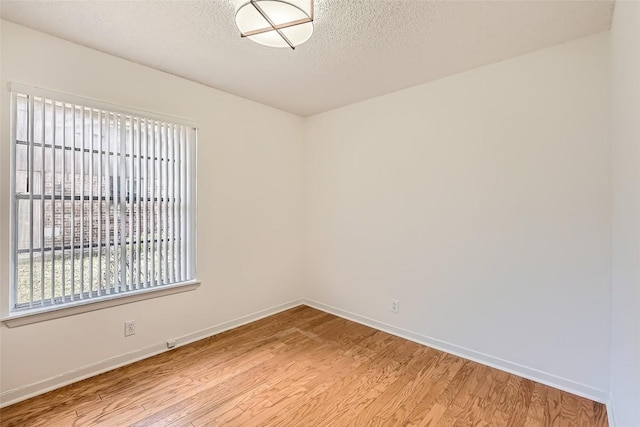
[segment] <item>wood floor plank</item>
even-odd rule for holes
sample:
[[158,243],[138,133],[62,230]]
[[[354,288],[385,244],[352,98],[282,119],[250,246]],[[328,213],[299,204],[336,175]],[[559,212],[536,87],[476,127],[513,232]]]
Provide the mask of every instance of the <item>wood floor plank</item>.
[[[477,399],[474,399],[476,393],[483,388],[484,384],[487,380],[490,368],[480,365],[474,364],[470,364],[473,368],[470,374],[461,386],[457,388],[457,392],[455,396],[447,405],[447,410],[437,425],[444,427],[450,427],[456,425],[473,425],[482,421],[479,415],[479,408],[474,408],[474,401],[477,405]],[[445,400],[440,403],[444,405]]]
[[[421,424],[423,419],[428,416],[434,406],[437,404],[446,408],[449,406],[443,401],[448,398],[444,398],[440,404],[440,399],[463,369],[467,369],[470,362],[464,360],[456,356],[450,355],[444,355],[429,376],[430,381],[423,386],[413,399],[406,401],[394,416],[397,420],[392,417],[384,417],[387,421],[382,425],[396,425],[400,420],[403,424],[416,426]],[[463,373],[462,378],[466,377],[469,373]],[[455,389],[458,385],[454,385],[451,389]]]
[[314,380],[328,370],[338,365],[348,365],[352,363],[353,359],[346,357],[342,352],[336,352],[334,348],[325,344],[322,344],[311,352],[305,352],[299,359],[292,362],[295,363],[295,369],[286,368],[279,379],[277,375],[269,374],[269,383],[250,399],[240,402],[238,406],[244,411],[253,410],[257,405],[267,401],[270,407],[291,395],[290,394],[301,388],[306,388],[310,382]]
[[240,425],[267,425],[270,419],[275,423],[279,415],[291,413],[302,399],[309,399],[315,394],[320,394],[336,382],[335,378],[342,378],[348,373],[365,363],[367,359],[354,357],[352,352],[347,351],[343,353],[338,352],[335,356],[335,360],[324,366],[320,373],[304,380],[300,383],[292,385],[287,395],[265,396],[263,400],[260,404],[250,408],[237,419],[233,424]]
[[516,427],[524,425],[531,401],[534,383],[527,379],[522,379],[518,391],[518,395],[515,401],[515,404],[513,408],[511,417],[507,425],[510,426]]
[[505,413],[497,409],[494,413],[489,425],[493,427],[504,427],[508,425],[510,418],[510,414]]
[[487,368],[489,371],[486,379],[480,388],[472,393],[472,399],[468,408],[461,413],[454,424],[455,427],[488,425],[497,407],[498,400],[497,396],[501,394],[506,382],[508,378],[508,374],[495,369]]
[[376,425],[374,419],[377,414],[381,413],[389,416],[388,420],[394,419],[396,422],[400,423],[397,417],[402,415],[406,412],[399,410],[407,400],[415,396],[418,391],[428,379],[434,365],[439,359],[441,353],[431,349],[425,348],[427,350],[422,352],[413,359],[413,363],[407,364],[399,378],[389,387],[369,404],[358,409],[349,420],[345,417],[342,419],[335,420],[342,425],[346,425],[350,423],[357,425]]
[[327,388],[332,384],[331,379],[337,376],[341,377],[352,369],[356,369],[366,360],[354,358],[349,352],[339,352],[333,354],[333,359],[326,364],[321,361],[317,365],[321,367],[320,372],[291,385],[289,389],[282,394],[270,395],[266,393],[261,396],[262,399],[254,405],[245,408],[245,412],[241,416],[234,420],[234,425],[266,425],[267,420],[275,420],[279,414],[283,413],[287,414],[291,411],[290,407],[294,406],[301,399],[305,396],[309,397],[311,393],[310,390],[317,392]]
[[578,397],[578,426],[592,426],[595,422],[595,418],[593,402],[585,398]]
[[[39,423],[41,420],[46,419],[52,414],[56,414],[56,418],[65,418],[69,415],[76,414],[76,407],[86,403],[100,401],[99,395],[80,396],[76,399],[66,398],[63,400],[58,400],[55,396],[55,391],[17,404],[0,410],[0,425],[5,426],[19,426]],[[48,396],[53,396],[53,403],[48,405],[47,400]]]
[[459,407],[460,409],[459,415],[455,419],[453,423],[453,427],[484,427],[489,425],[483,416],[483,412],[484,406],[483,399],[476,396],[471,398],[464,407]]
[[554,388],[547,388],[547,401],[545,407],[545,424],[549,426],[556,427],[560,426],[561,420],[561,402],[562,392]]
[[0,426],[151,426],[191,427],[214,426],[436,426],[443,427],[564,426],[607,427],[607,413],[603,405],[473,362],[423,346],[305,306],[300,306],[249,324],[27,400],[0,410]]
[[418,372],[418,368],[425,365],[423,357],[426,353],[434,355],[430,350],[421,346],[416,346],[415,351],[409,360],[404,363],[398,363],[393,359],[385,366],[378,366],[363,376],[362,380],[357,384],[352,384],[349,391],[345,390],[333,398],[338,402],[334,411],[327,411],[327,415],[320,418],[312,417],[306,421],[311,423],[316,421],[326,425],[345,425],[355,418],[374,402],[379,397],[391,388],[391,392],[385,401],[391,401],[399,396],[399,389],[391,387],[395,384],[401,383],[404,388],[410,379],[414,379]]
[[353,389],[362,387],[370,383],[370,377],[375,375],[376,371],[394,366],[406,362],[415,350],[415,343],[405,342],[387,346],[369,363],[363,363],[357,368],[336,381],[336,378],[327,378],[328,382],[311,389],[307,397],[295,403],[296,408],[293,414],[285,420],[280,420],[278,424],[290,426],[305,425],[303,421],[322,417],[326,414],[338,408],[339,401],[335,396],[343,396]]
[[134,425],[154,425],[161,426],[168,425],[182,419],[190,414],[205,411],[212,406],[216,406],[260,384],[281,362],[278,356],[284,356],[293,349],[284,345],[267,354],[257,353],[250,358],[245,358],[246,363],[237,367],[235,371],[230,371],[220,376],[212,375],[206,382],[199,378],[199,382],[202,386],[195,394],[191,394],[187,399],[183,397],[177,402],[170,406],[163,405],[161,409]]
[[133,405],[116,409],[116,410],[99,409],[77,417],[76,421],[71,425],[80,427],[83,426],[104,426],[129,425],[129,421],[132,416],[137,416],[145,411],[142,406],[133,406]]
[[597,402],[593,402],[594,420],[593,426],[598,427],[604,427],[608,426],[608,421],[606,409],[605,405]]
[[499,417],[503,414],[508,414],[510,417],[513,412],[517,403],[519,389],[521,382],[525,379],[510,375],[506,382],[502,393],[496,406],[496,413]]
[[209,424],[220,425],[234,419],[236,423],[240,423],[240,418],[244,413],[251,414],[251,411],[263,409],[258,406],[267,402],[269,407],[288,397],[310,380],[321,373],[323,367],[330,366],[332,356],[336,356],[325,345],[315,342],[309,342],[307,348],[298,348],[296,352],[289,355],[288,362],[279,366],[268,374],[268,378],[260,385],[212,409],[199,413],[189,414],[195,427]]
[[545,424],[545,408],[547,397],[548,387],[545,386],[539,383],[535,383],[532,390],[531,401],[526,417],[524,425],[526,427],[536,427]]
[[500,401],[500,397],[503,393],[510,375],[507,373],[493,368],[490,373],[489,378],[478,394],[480,409],[480,413],[479,415],[482,420],[488,423],[491,421]]
[[451,404],[460,392],[462,388],[466,383],[468,379],[472,376],[477,365],[472,362],[465,362],[462,367],[437,399],[437,403],[447,407],[451,406]]
[[[163,413],[176,405],[182,404],[186,398],[194,398],[201,393],[211,393],[216,390],[225,390],[225,381],[229,380],[238,379],[241,375],[258,367],[270,360],[274,358],[274,351],[286,348],[281,346],[277,348],[270,348],[254,353],[252,358],[245,358],[245,363],[240,366],[236,365],[231,368],[224,366],[219,366],[217,371],[211,372],[218,374],[207,382],[200,377],[192,379],[192,384],[188,387],[179,388],[179,393],[173,393],[164,395],[159,398],[149,399],[147,395],[143,395],[137,401],[141,403],[149,413],[154,414],[153,416],[160,417],[159,413]],[[151,423],[152,419],[148,419],[147,422]],[[174,421],[180,420],[179,417]]]
[[561,414],[560,427],[574,427],[578,425],[578,406],[579,398],[576,396],[565,392],[561,392]]

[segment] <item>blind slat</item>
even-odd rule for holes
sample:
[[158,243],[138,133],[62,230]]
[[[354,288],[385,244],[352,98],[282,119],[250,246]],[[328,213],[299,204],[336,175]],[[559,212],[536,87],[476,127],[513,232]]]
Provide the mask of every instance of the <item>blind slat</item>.
[[110,143],[113,144],[111,149],[114,150],[113,163],[113,172],[110,183],[111,196],[113,200],[112,206],[113,212],[113,262],[113,292],[118,293],[120,289],[118,284],[120,279],[119,268],[119,255],[120,251],[119,240],[119,212],[116,204],[118,196],[118,191],[119,183],[118,179],[119,175],[119,167],[118,152],[116,151],[115,142],[119,134],[117,118],[113,113],[112,130],[111,139]]
[[[190,222],[191,216],[187,214],[186,206],[190,203],[190,196],[186,182],[183,186],[183,191],[184,197],[182,207],[182,212],[183,222],[185,225],[185,231],[191,229],[191,225]],[[186,277],[190,277],[190,260],[193,255],[189,244],[186,244],[186,238],[183,244],[184,254],[183,258],[184,262],[184,268]],[[184,168],[184,177],[188,176],[190,170],[193,167],[190,162],[191,156],[185,156],[183,168]],[[183,150],[191,143],[191,129],[187,129],[185,133],[185,142]]]
[[[51,250],[51,275],[50,277],[51,293],[50,303],[53,304],[56,297],[56,288],[55,284],[56,276],[56,254],[55,250],[56,228],[56,198],[54,197],[56,192],[56,154],[55,149],[51,148],[52,166],[52,182],[51,197],[50,201],[53,214],[51,215],[52,227]],[[56,146],[57,126],[57,106],[54,101],[52,104],[52,124],[51,128],[52,136],[52,144]]]
[[189,131],[187,128],[183,128],[183,133],[181,136],[181,165],[180,163],[182,177],[181,184],[181,204],[180,202],[181,211],[180,215],[182,219],[181,224],[182,228],[181,235],[182,233],[181,244],[181,280],[185,280],[188,275],[186,270],[187,264],[185,257],[187,255],[186,248],[187,228],[186,230],[187,225],[186,204],[186,174],[187,170],[186,165],[186,156],[185,154],[186,150],[187,136]]
[[176,244],[175,235],[175,182],[176,178],[175,173],[175,145],[176,125],[170,127],[171,137],[169,143],[170,159],[169,168],[170,179],[168,182],[168,187],[167,191],[169,195],[169,211],[168,216],[170,219],[170,247],[169,245],[170,253],[168,260],[170,268],[170,281],[175,283],[175,269],[176,265],[175,248]]
[[[155,286],[159,284],[157,277],[159,274],[158,266],[159,242],[157,246],[155,241],[159,236],[157,228],[159,223],[158,218],[160,218],[158,208],[159,200],[156,185],[156,181],[158,178],[158,162],[154,162],[151,171],[152,175],[151,180],[151,191],[153,192],[153,196],[151,206],[151,233],[153,237],[151,240],[151,261],[152,263],[151,276],[153,280],[153,285]],[[153,151],[153,156],[156,157],[156,146],[158,141],[157,126],[157,122],[152,122],[151,127],[151,135],[153,136],[153,140],[151,143],[151,148]]]
[[[105,232],[106,248],[105,254],[106,262],[105,271],[106,293],[110,295],[112,291],[111,278],[111,256],[112,252],[111,247],[111,225],[112,197],[109,197],[106,201],[105,223],[106,233]],[[111,165],[111,154],[106,153],[105,168],[106,172],[104,190],[106,194],[111,192],[106,188],[111,182],[111,177],[110,173]],[[105,139],[109,152],[111,147],[111,126],[110,113],[107,113],[105,120],[105,127],[106,137]],[[111,193],[110,196],[114,196]]]
[[181,149],[183,142],[184,127],[180,125],[178,136],[178,140],[176,141],[177,147],[177,157],[178,161],[176,164],[177,175],[176,186],[176,193],[178,198],[176,207],[177,213],[177,261],[176,265],[178,277],[178,280],[182,281],[184,277],[182,269],[182,253],[181,249],[182,243],[182,222],[179,218],[183,218],[181,210],[182,202],[181,186],[182,180],[182,169],[181,171],[182,157]]
[[143,287],[141,283],[142,281],[141,267],[142,263],[140,235],[141,235],[141,219],[142,214],[141,209],[141,184],[142,180],[141,173],[142,162],[141,157],[142,153],[141,134],[141,119],[136,119],[137,126],[136,127],[136,138],[137,142],[136,149],[138,155],[137,159],[136,178],[136,215],[136,236],[138,241],[136,251],[136,289]]
[[164,137],[163,140],[163,157],[166,159],[163,162],[163,179],[162,183],[163,205],[163,238],[164,242],[163,249],[163,259],[164,263],[163,270],[163,284],[168,283],[169,279],[168,263],[169,251],[169,220],[168,216],[169,204],[168,182],[169,178],[169,153],[168,149],[169,143],[168,141],[170,133],[168,124],[164,123],[163,128]]
[[[62,207],[61,214],[62,228],[61,226],[62,244],[63,247],[66,240],[66,214],[65,216],[66,208],[65,196],[66,190],[66,176],[67,172],[66,167],[66,138],[67,134],[66,129],[66,120],[67,116],[66,111],[66,105],[62,103],[62,147],[63,145],[62,158],[61,185],[61,195],[62,199],[61,201]],[[63,300],[66,300],[66,251],[62,248],[61,269],[61,282]]]
[[[134,182],[133,153],[133,149],[135,145],[133,135],[133,128],[134,124],[133,117],[127,119],[129,126],[129,131],[128,140],[124,143],[128,147],[131,154],[128,159],[129,167],[129,178],[128,193],[126,197],[125,213],[128,208],[129,214],[129,221],[127,229],[128,231],[128,243],[127,245],[129,253],[129,267],[130,277],[128,282],[129,289],[137,289],[137,282],[135,278],[134,263],[133,231],[133,206],[132,199],[134,195],[133,188]],[[125,143],[129,141],[129,145]]]
[[[160,238],[158,243],[157,254],[158,284],[163,284],[163,267],[161,258],[164,248],[164,242],[162,238],[162,207],[163,203],[161,197],[157,197],[159,198],[157,205],[157,212],[156,235]],[[163,162],[162,160],[157,164],[158,182],[155,184],[157,188],[156,191],[160,194],[162,193],[163,167]],[[163,126],[158,123],[158,151],[161,158],[162,156]]]
[[91,150],[89,154],[89,175],[90,211],[89,216],[90,220],[89,241],[90,254],[89,259],[89,291],[92,299],[94,295],[94,254],[93,250],[94,244],[93,238],[94,232],[93,233],[94,221],[94,171],[94,155],[93,151],[94,145],[94,124],[93,109],[89,109],[89,118],[90,142]]
[[125,117],[120,114],[118,122],[120,134],[119,171],[119,186],[118,190],[119,196],[119,222],[120,228],[119,233],[120,256],[119,260],[120,268],[120,285],[119,287],[121,292],[128,290],[129,283],[127,280],[126,261],[127,257],[126,250],[126,201],[125,196],[126,188],[126,177],[127,169],[125,153],[126,149],[126,128]]
[[29,193],[29,216],[30,220],[29,229],[29,256],[30,260],[29,273],[29,286],[30,294],[29,303],[32,307],[34,295],[34,258],[33,254],[34,242],[34,206],[33,197],[34,175],[34,108],[34,101],[31,95],[28,102],[28,122],[29,144],[29,158],[28,162],[29,174],[27,185],[27,190]]
[[144,150],[146,158],[144,164],[144,180],[145,202],[143,208],[144,213],[143,218],[144,230],[143,228],[144,242],[144,286],[145,288],[149,286],[149,263],[148,224],[149,217],[148,213],[149,209],[149,191],[148,187],[149,167],[149,128],[148,121],[144,119],[144,133],[145,139]]
[[[102,235],[104,200],[103,188],[104,174],[104,155],[100,153],[99,160],[99,167],[98,190],[100,199],[98,213],[98,245],[99,249],[98,264],[98,287],[97,292],[98,296],[102,296],[102,287],[104,286],[103,277]],[[99,135],[98,135],[100,151],[103,152],[103,121],[102,112],[98,110],[98,121]]]
[[[76,106],[72,104],[72,148],[73,146],[71,167],[72,167],[71,177],[72,181],[72,197],[75,199],[76,196]],[[76,296],[75,287],[75,250],[72,245],[71,254],[71,300],[74,300]],[[71,213],[72,217],[71,230],[71,241],[75,243],[75,227],[76,223],[75,218],[75,201],[76,200],[72,200],[71,205]]]
[[40,267],[40,298],[44,301],[45,295],[45,258],[44,249],[45,229],[44,225],[45,215],[45,174],[46,176],[45,167],[45,104],[44,99],[41,99],[41,114],[40,118],[41,124],[41,143],[42,141],[41,154],[40,187],[41,200],[39,201],[40,207]]
[[[81,286],[80,298],[84,300],[85,290],[85,282],[84,277],[85,267],[84,258],[85,260],[84,240],[85,208],[85,199],[84,201],[86,183],[85,158],[86,153],[83,149],[80,154],[80,182],[81,186],[80,191],[81,198],[80,205],[80,246],[83,248],[79,250],[80,260],[80,288]],[[85,109],[81,106],[80,110],[81,116],[81,134],[82,148],[86,147]],[[74,156],[76,155],[74,151]]]

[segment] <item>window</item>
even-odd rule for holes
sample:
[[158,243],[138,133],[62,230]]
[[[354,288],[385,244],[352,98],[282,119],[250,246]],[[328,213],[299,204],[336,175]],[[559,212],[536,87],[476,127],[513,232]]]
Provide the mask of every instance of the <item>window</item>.
[[195,278],[195,151],[197,130],[191,125],[181,121],[34,88],[12,85],[12,173],[12,312],[40,310],[82,304],[192,282]]

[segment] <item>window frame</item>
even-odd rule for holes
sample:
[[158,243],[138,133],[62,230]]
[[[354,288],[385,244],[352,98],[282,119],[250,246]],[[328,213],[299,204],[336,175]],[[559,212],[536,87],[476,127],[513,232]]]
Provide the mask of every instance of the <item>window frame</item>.
[[[89,98],[18,83],[10,82],[8,86],[9,93],[10,141],[10,193],[9,233],[10,239],[8,297],[8,306],[0,307],[0,320],[10,327],[22,325],[109,307],[155,297],[193,290],[200,285],[197,273],[197,167],[198,127],[193,121],[131,107],[124,106]],[[190,196],[185,209],[188,217],[183,219],[190,224],[185,258],[189,264],[189,268],[192,273],[192,278],[185,281],[132,290],[121,293],[116,293],[34,308],[17,308],[16,289],[18,279],[17,266],[17,246],[18,242],[16,182],[17,114],[17,98],[18,92],[33,97],[40,97],[93,109],[101,109],[114,113],[189,127],[193,129],[193,140],[186,149],[186,171],[190,185],[187,186]]]

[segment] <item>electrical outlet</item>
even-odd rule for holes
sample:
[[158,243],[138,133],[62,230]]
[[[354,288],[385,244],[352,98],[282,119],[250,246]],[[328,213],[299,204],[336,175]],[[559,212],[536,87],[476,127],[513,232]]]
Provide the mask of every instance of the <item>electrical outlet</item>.
[[125,337],[130,336],[135,334],[136,326],[135,321],[128,321],[126,322],[125,323],[125,334],[124,332]]
[[399,300],[395,299],[392,299],[391,302],[390,311],[396,314],[400,313],[399,312]]

